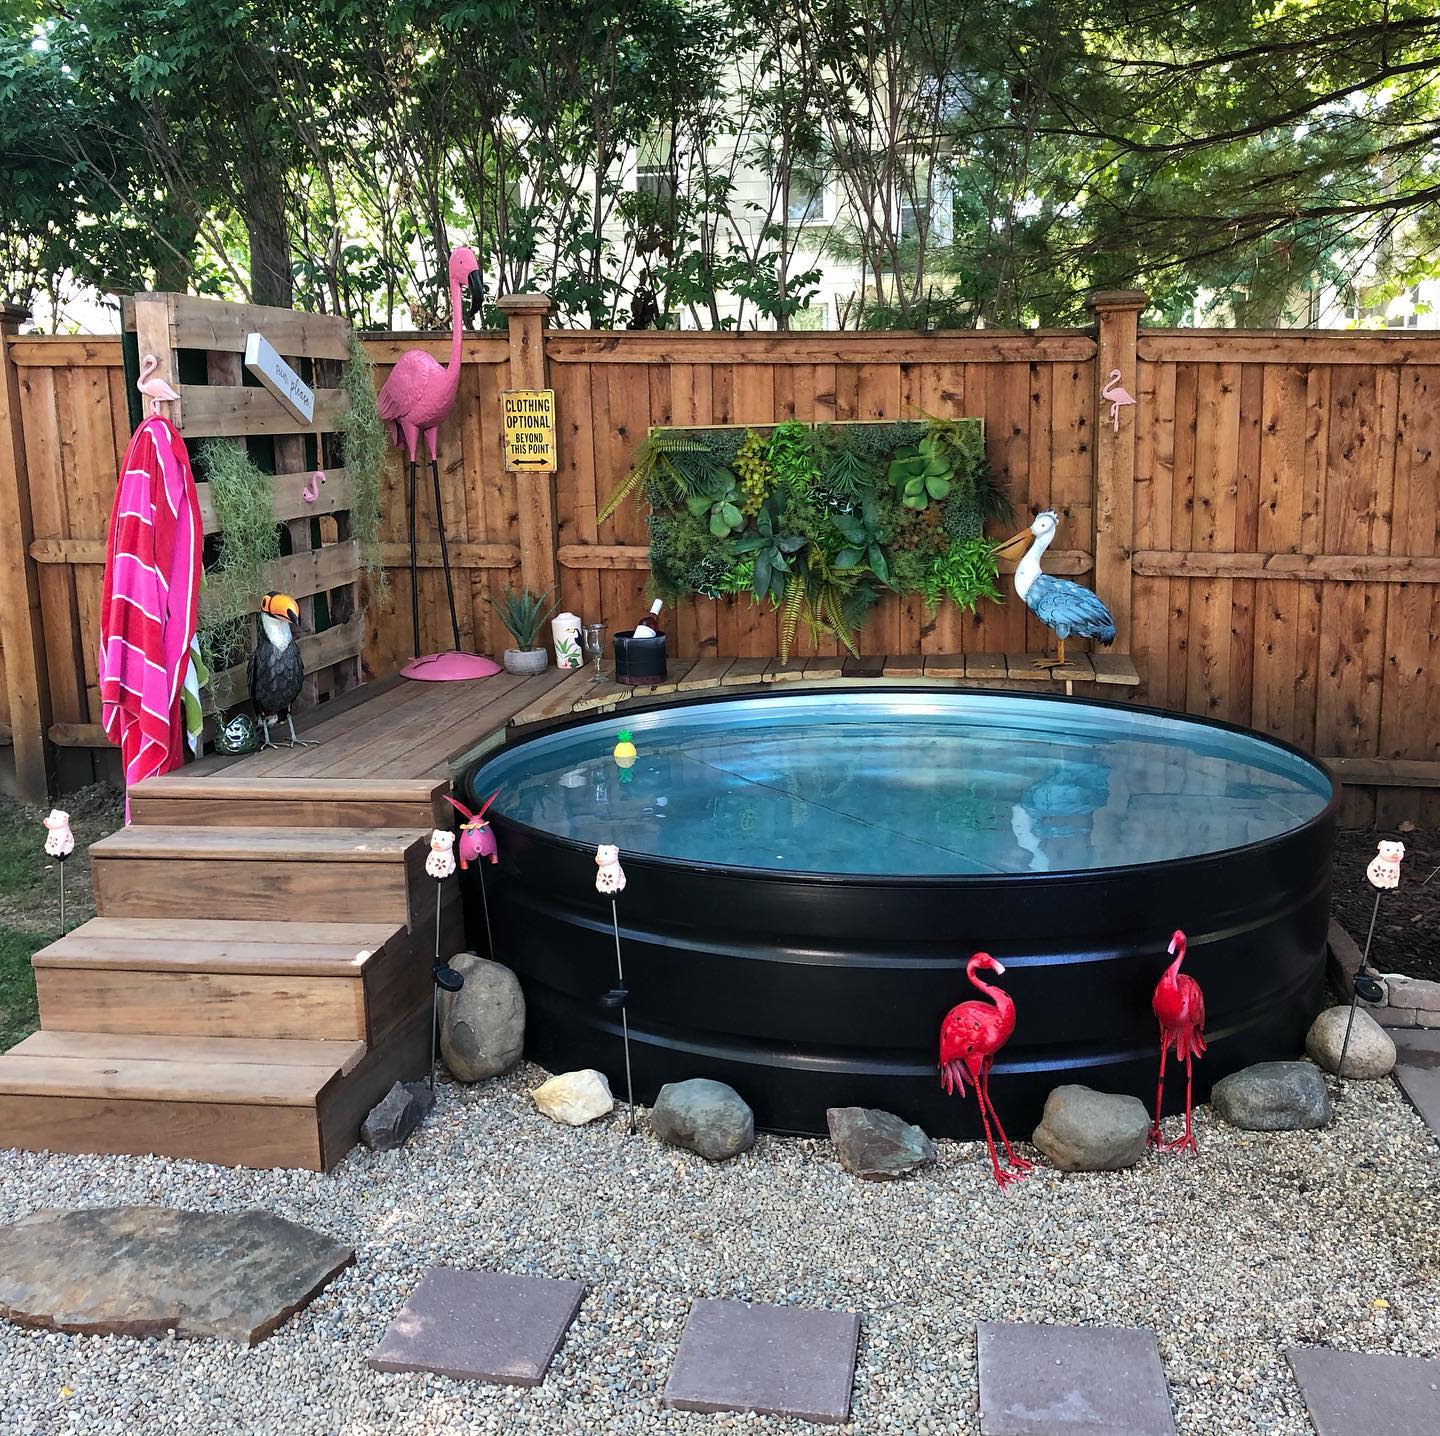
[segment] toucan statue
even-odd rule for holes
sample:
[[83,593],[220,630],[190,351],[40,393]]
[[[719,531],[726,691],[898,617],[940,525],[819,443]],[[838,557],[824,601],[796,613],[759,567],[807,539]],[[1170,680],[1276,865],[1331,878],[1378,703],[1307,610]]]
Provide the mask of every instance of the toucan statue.
[[304,678],[304,667],[298,644],[300,613],[297,601],[288,594],[270,592],[261,601],[257,641],[248,663],[249,692],[262,732],[261,750],[276,747],[270,736],[270,722],[283,717],[288,729],[291,747],[315,745],[298,737],[293,720],[292,706],[300,694]]

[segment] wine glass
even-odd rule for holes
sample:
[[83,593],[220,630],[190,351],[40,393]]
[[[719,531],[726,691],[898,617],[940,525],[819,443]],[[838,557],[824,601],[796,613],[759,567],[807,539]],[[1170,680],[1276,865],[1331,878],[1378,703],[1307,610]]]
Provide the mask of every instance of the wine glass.
[[601,663],[605,648],[604,637],[605,623],[595,622],[586,625],[584,631],[585,651],[593,657],[595,665],[594,676],[590,679],[591,684],[599,684],[605,681],[601,668]]

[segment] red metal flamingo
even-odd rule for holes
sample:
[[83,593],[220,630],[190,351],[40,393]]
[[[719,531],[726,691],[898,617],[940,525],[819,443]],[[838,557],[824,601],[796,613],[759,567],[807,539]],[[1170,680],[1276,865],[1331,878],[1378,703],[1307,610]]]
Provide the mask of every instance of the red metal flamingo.
[[[941,1026],[939,1062],[942,1085],[947,1094],[957,1091],[963,1097],[967,1071],[975,1090],[995,1177],[1002,1190],[1008,1183],[1020,1180],[1034,1164],[1015,1156],[989,1094],[989,1077],[994,1058],[1010,1037],[1015,1027],[1015,1005],[1004,991],[985,982],[977,974],[981,968],[1002,975],[1005,967],[986,952],[976,952],[967,963],[966,974],[973,986],[992,1000],[988,1003],[973,999],[955,1006],[946,1016]],[[991,1128],[991,1118],[1007,1156],[1007,1168],[1001,1169]]]
[[[1166,1151],[1198,1150],[1191,1126],[1192,1106],[1192,1057],[1203,1056],[1206,1046],[1203,1031],[1205,1016],[1203,995],[1197,981],[1178,971],[1187,951],[1186,935],[1177,928],[1167,948],[1173,959],[1158,982],[1152,1000],[1152,1007],[1160,1028],[1160,1058],[1154,1123],[1149,1134],[1149,1144]],[[1160,1123],[1167,1050],[1172,1049],[1185,1064],[1186,1076],[1185,1124],[1183,1136],[1170,1144],[1162,1141]]]

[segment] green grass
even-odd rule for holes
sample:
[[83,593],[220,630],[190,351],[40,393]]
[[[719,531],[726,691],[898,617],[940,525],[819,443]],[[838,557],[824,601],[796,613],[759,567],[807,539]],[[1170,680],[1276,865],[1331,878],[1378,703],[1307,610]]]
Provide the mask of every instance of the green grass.
[[[41,822],[43,813],[0,798],[0,1051],[12,1046],[38,1027],[38,1011],[31,956],[56,938],[59,930],[58,880],[53,861],[42,851],[46,834]],[[121,798],[112,790],[97,786],[64,797],[78,846],[66,865],[66,927],[72,930],[93,915],[87,851],[90,843],[121,826]]]

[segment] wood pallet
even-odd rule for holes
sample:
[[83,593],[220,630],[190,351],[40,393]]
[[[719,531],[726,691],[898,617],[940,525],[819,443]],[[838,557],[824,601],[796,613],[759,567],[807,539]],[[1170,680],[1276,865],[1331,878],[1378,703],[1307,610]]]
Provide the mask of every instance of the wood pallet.
[[[260,466],[273,471],[272,504],[276,521],[284,531],[288,553],[271,566],[266,587],[293,595],[300,603],[306,680],[298,708],[312,707],[360,683],[365,618],[357,595],[362,556],[350,529],[348,472],[341,464],[339,428],[349,404],[339,380],[348,351],[349,325],[338,317],[200,299],[170,292],[135,295],[132,310],[139,354],[158,357],[157,375],[174,386],[180,397],[160,407],[181,432],[196,462],[199,440],[220,438],[244,447]],[[266,389],[247,384],[243,361],[247,337],[260,332],[314,391],[314,420],[307,425]],[[246,701],[246,681],[243,663],[213,676],[208,691],[211,706],[222,710]],[[197,462],[197,488],[203,528],[207,536],[219,531],[211,490]],[[304,497],[317,470],[325,477],[315,498]]]

